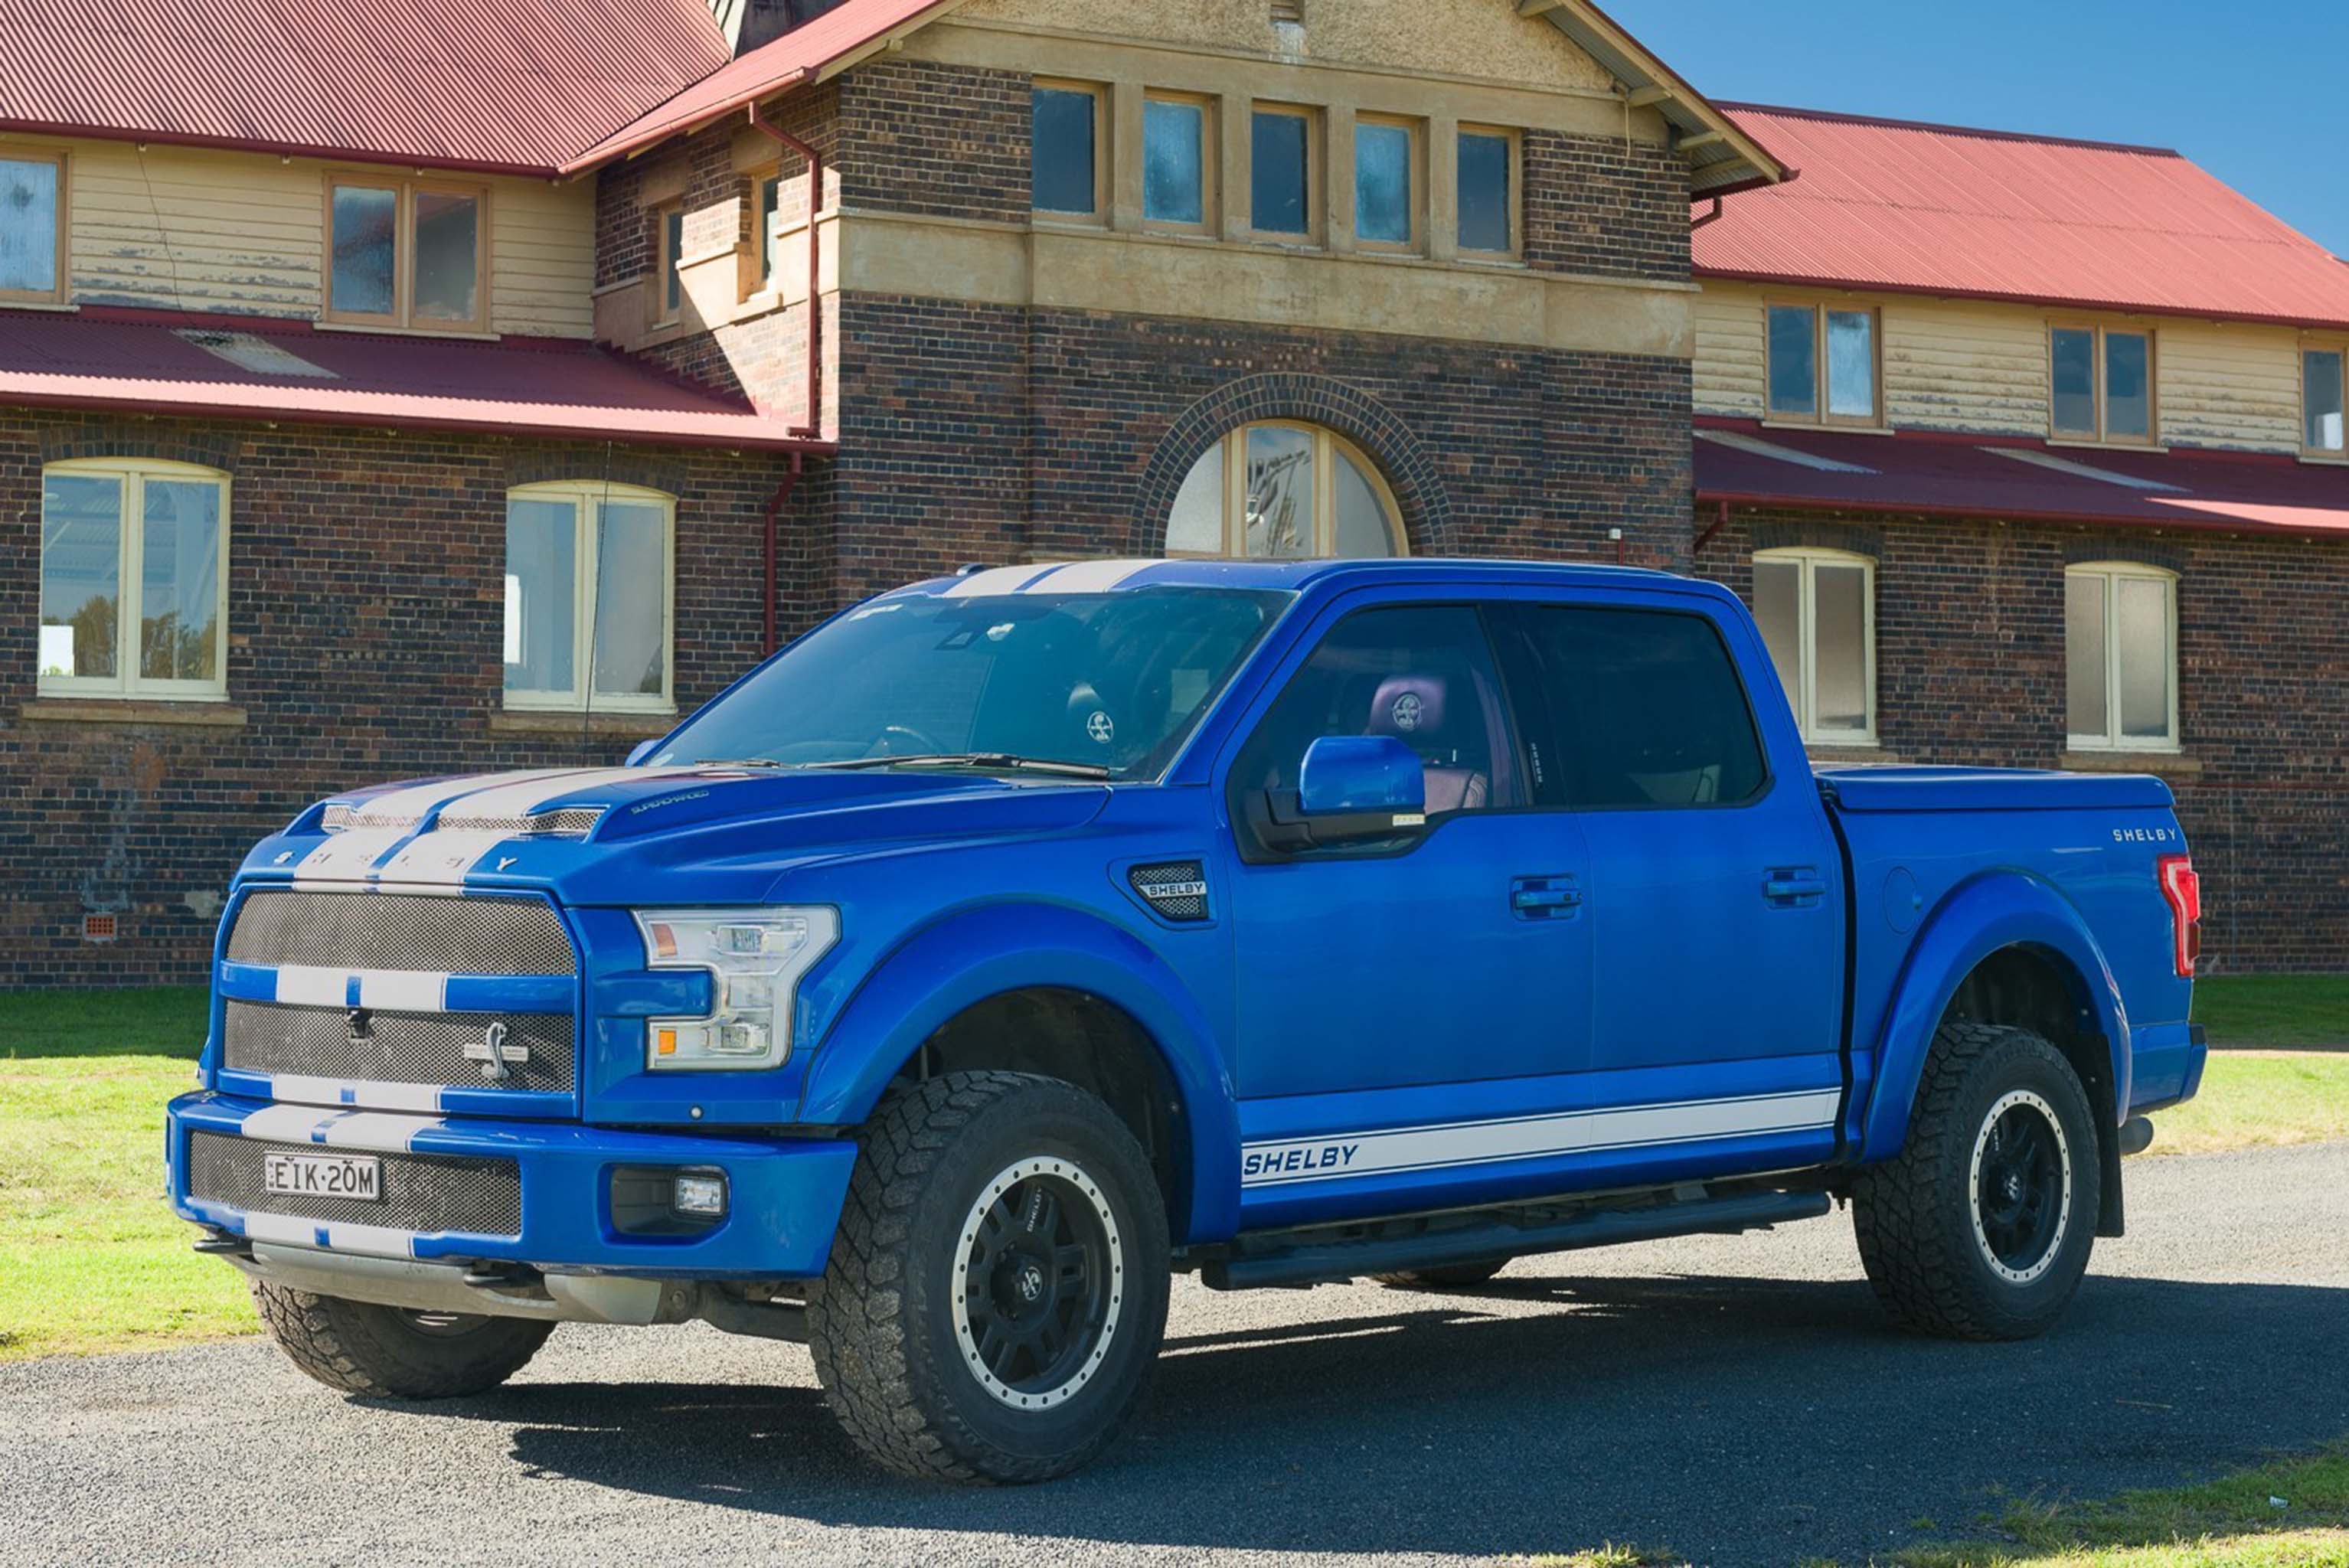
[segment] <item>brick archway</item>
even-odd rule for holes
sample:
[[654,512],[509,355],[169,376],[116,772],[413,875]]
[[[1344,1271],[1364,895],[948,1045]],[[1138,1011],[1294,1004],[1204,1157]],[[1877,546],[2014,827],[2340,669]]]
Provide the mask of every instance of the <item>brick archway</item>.
[[1292,420],[1323,427],[1350,441],[1377,465],[1396,501],[1411,552],[1441,556],[1454,552],[1452,505],[1430,455],[1401,418],[1384,405],[1346,382],[1314,375],[1281,373],[1252,376],[1232,382],[1198,400],[1175,419],[1151,457],[1139,488],[1127,549],[1133,556],[1162,554],[1174,504],[1185,479],[1211,447],[1237,426],[1266,420]]

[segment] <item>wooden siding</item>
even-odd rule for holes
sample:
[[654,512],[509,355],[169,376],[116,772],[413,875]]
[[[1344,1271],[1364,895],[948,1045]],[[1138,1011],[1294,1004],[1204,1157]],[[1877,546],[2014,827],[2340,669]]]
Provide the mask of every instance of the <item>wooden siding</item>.
[[[184,148],[89,140],[70,143],[69,261],[73,303],[309,318],[319,310],[323,258],[326,163]],[[585,338],[592,333],[594,191],[590,182],[555,187],[540,181],[490,179],[491,325],[501,333]]]
[[[2046,330],[2050,313],[2039,307],[1971,301],[1855,294],[1815,296],[1870,304],[1881,311],[1886,410],[1890,428],[2045,437],[2048,433]],[[2300,425],[2298,332],[2272,326],[2157,317],[2111,318],[2114,324],[2151,329],[2157,339],[2157,392],[2163,443],[2181,447],[2298,452]],[[1692,314],[1695,327],[1694,396],[1697,413],[1741,418],[1763,417],[1764,377],[1763,302],[1769,291],[1742,284],[1707,283]],[[1795,298],[1810,297],[1805,291],[1781,291]]]

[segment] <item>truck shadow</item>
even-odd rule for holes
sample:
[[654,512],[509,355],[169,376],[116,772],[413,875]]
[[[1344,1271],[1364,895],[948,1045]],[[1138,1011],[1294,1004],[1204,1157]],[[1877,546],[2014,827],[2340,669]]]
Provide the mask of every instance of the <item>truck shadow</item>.
[[1593,1277],[1539,1274],[1530,1262],[1475,1295],[1380,1296],[1394,1312],[1170,1336],[1152,1394],[1128,1435],[1091,1470],[1040,1489],[970,1491],[895,1482],[865,1468],[810,1386],[521,1384],[446,1412],[514,1424],[512,1459],[526,1473],[833,1525],[1194,1548],[1475,1553],[1567,1552],[1609,1540],[1666,1543],[1703,1562],[1787,1561],[1809,1553],[1867,1554],[1903,1542],[1920,1514],[1961,1530],[1998,1494],[2101,1495],[2336,1439],[2349,1422],[2349,1359],[2338,1355],[2349,1290],[2093,1277],[2057,1331],[2026,1345],[1950,1345],[1888,1329],[1865,1284],[1693,1276]]

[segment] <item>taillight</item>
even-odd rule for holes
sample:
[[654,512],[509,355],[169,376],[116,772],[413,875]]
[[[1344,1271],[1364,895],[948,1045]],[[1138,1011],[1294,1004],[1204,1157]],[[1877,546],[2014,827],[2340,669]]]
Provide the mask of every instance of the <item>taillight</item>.
[[2189,855],[2161,856],[2157,862],[2160,887],[2172,914],[2176,974],[2182,977],[2192,977],[2199,951],[2201,903],[2199,878]]

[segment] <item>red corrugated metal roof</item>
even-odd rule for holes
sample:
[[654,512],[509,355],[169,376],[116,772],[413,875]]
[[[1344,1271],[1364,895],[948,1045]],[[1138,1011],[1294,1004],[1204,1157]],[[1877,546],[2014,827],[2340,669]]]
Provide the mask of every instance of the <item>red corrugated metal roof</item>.
[[285,152],[547,174],[585,147],[727,65],[730,50],[703,0],[20,0],[0,7],[0,128],[233,145]]
[[564,172],[575,172],[639,150],[754,102],[801,81],[819,78],[828,67],[890,34],[914,26],[957,0],[846,0],[845,4],[742,56],[566,160]]
[[1697,501],[1775,506],[1791,509],[2153,526],[2171,529],[2349,536],[2349,469],[2306,464],[2282,455],[2127,451],[1904,432],[1891,437],[1766,428],[1745,422],[1701,419],[1694,449]]
[[1739,196],[1692,235],[1700,274],[2312,325],[2349,325],[2349,272],[2327,252],[2175,151],[1891,121],[1796,109],[1723,104],[1731,118],[1802,172],[1795,181]]
[[82,406],[343,425],[466,429],[662,444],[785,449],[811,445],[785,436],[783,420],[762,414],[749,403],[678,382],[638,362],[587,345],[554,340],[471,341],[338,333],[261,318],[180,316],[163,313],[88,310],[73,315],[0,311],[0,405]]

